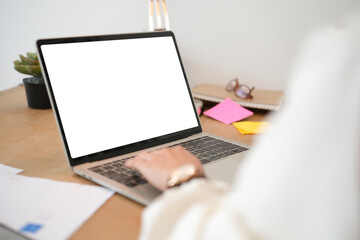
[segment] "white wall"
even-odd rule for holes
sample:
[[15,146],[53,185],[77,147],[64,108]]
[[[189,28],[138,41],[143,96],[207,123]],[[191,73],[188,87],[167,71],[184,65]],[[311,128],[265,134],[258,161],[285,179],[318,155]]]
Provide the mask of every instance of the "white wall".
[[[284,89],[291,62],[302,39],[311,29],[332,21],[360,7],[360,0],[354,0],[225,0],[167,0],[171,26],[176,35],[190,84],[194,85],[205,82],[225,85],[232,77],[239,77],[243,82],[258,88],[280,90]],[[35,51],[35,40],[39,38],[146,31],[148,27],[147,16],[147,0],[0,0],[0,90],[6,89],[18,85],[24,76],[13,69],[13,60],[17,59],[19,53],[25,53],[29,51]]]

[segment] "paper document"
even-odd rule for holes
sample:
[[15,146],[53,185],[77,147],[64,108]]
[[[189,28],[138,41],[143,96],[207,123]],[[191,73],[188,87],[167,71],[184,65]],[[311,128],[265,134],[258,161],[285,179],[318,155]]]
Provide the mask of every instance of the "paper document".
[[0,223],[30,238],[37,239],[66,239],[68,238],[113,195],[113,192],[102,187],[55,181],[51,180],[15,175],[10,176],[0,176]]
[[14,175],[19,173],[23,171],[24,170],[12,167],[2,164],[0,164],[0,176],[7,175]]

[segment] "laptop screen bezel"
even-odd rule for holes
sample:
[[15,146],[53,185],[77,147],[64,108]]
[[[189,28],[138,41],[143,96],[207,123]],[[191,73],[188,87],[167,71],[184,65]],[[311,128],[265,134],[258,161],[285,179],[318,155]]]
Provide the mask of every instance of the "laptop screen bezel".
[[[180,54],[176,41],[174,33],[170,31],[164,31],[160,32],[148,32],[106,35],[82,36],[78,37],[58,38],[40,39],[36,41],[36,45],[43,75],[50,100],[57,124],[60,135],[67,158],[71,167],[88,162],[91,162],[106,159],[117,156],[145,149],[181,139],[202,132],[200,121],[197,112],[192,96],[182,60]],[[76,43],[85,42],[102,41],[115,40],[140,38],[163,37],[168,37],[172,37],[186,85],[193,109],[197,122],[197,126],[192,128],[164,135],[144,140],[139,142],[117,147],[110,149],[98,152],[75,158],[71,157],[66,135],[64,130],[54,94],[49,76],[41,47],[45,45],[53,44]]]

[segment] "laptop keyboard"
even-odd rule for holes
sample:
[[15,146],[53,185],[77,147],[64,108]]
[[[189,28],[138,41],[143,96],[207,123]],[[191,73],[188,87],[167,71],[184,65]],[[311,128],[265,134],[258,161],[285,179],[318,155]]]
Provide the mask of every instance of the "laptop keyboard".
[[[208,136],[203,137],[172,145],[169,147],[173,147],[179,145],[183,146],[186,149],[191,152],[200,159],[200,161],[204,164],[238,153],[248,150],[248,148],[243,147]],[[107,163],[94,167],[88,169],[120,183],[124,184],[129,187],[134,187],[141,184],[148,183],[141,175],[138,171],[125,167],[124,165],[127,160],[135,156],[124,158]]]

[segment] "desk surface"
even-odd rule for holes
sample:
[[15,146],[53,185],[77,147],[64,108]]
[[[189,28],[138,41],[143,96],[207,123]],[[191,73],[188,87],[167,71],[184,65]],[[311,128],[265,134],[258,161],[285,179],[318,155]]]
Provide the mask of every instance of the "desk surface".
[[[8,90],[0,92],[0,163],[17,168],[23,169],[22,175],[45,178],[62,181],[75,182],[85,184],[93,184],[93,183],[73,173],[67,165],[64,152],[61,144],[60,139],[53,114],[51,110],[35,110],[27,107],[25,92],[23,86],[19,86]],[[145,207],[115,193],[85,224],[83,224],[70,239],[137,239],[140,227],[141,213]],[[242,135],[231,125],[223,124],[205,116],[200,117],[204,132],[209,132],[221,136],[250,145],[251,145],[255,136],[249,135]],[[265,117],[267,112],[258,112],[246,120],[255,121],[262,121]]]

